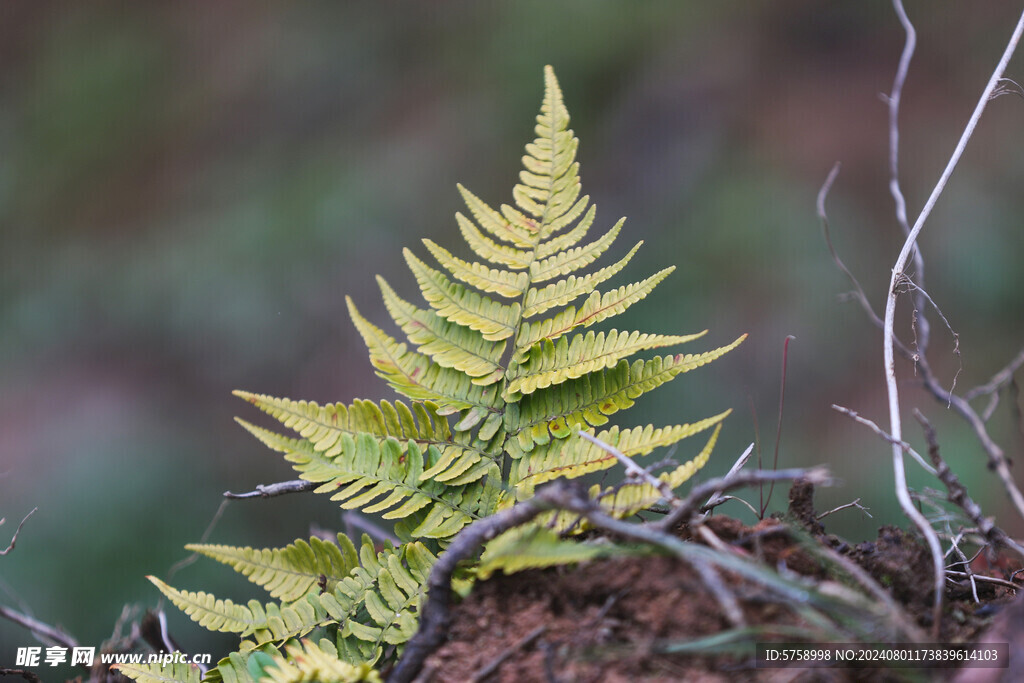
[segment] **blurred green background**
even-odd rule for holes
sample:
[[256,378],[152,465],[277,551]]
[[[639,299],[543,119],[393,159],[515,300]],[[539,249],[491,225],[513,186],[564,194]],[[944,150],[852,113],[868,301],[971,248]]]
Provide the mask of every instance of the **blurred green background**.
[[[829,258],[814,209],[815,194],[834,162],[844,163],[828,203],[836,246],[881,311],[891,266],[902,242],[887,189],[887,112],[878,95],[889,90],[904,37],[888,2],[779,2],[206,3],[192,2],[5,3],[0,18],[0,483],[1,547],[24,514],[37,505],[13,552],[0,559],[0,603],[23,609],[95,646],[108,636],[124,603],[156,604],[158,593],[143,576],[162,576],[201,537],[227,491],[292,478],[288,465],[235,426],[232,416],[259,417],[229,392],[235,388],[318,401],[389,398],[345,312],[343,296],[350,293],[370,320],[387,322],[372,275],[382,272],[407,297],[416,293],[399,250],[427,236],[464,254],[453,218],[459,181],[493,205],[508,201],[542,93],[542,65],[555,66],[580,143],[583,186],[599,207],[597,231],[628,215],[615,258],[639,238],[647,243],[616,283],[632,282],[672,263],[679,269],[617,326],[667,334],[711,329],[693,352],[751,333],[742,348],[648,396],[619,423],[677,423],[734,407],[706,476],[723,473],[759,430],[761,450],[769,461],[775,436],[783,339],[793,334],[779,466],[828,463],[844,486],[817,493],[819,510],[860,498],[876,519],[849,510],[829,518],[828,529],[861,541],[880,523],[898,522],[885,445],[828,407],[840,402],[886,425],[880,335],[841,294],[850,289]],[[980,384],[1017,352],[1024,330],[1021,258],[1024,101],[1008,95],[994,101],[924,234],[928,289],[959,333],[964,366],[958,387]],[[915,215],[944,165],[1016,20],[1012,7],[908,3],[921,40],[904,96],[901,169],[911,213]],[[310,524],[341,530],[340,510],[323,498],[293,496],[229,504],[209,541],[275,547],[309,533]],[[911,367],[901,364],[906,412],[919,405],[935,420],[945,454],[990,515],[1003,511],[1004,495],[961,422],[917,389]],[[174,585],[243,600],[259,593],[227,568],[202,560],[174,575]],[[170,608],[172,630],[187,648],[218,654],[231,640],[213,638]],[[993,433],[1012,457],[1021,455],[1021,438],[1006,401],[993,418]],[[932,360],[948,383],[957,369],[949,336],[936,326]],[[0,666],[32,638],[9,623],[0,623]],[[1020,55],[1007,75],[1024,78]]]

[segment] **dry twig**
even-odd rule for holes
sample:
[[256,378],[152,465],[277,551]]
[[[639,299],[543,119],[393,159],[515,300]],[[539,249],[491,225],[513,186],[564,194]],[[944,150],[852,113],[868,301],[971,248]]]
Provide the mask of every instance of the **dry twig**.
[[255,490],[249,492],[241,493],[224,492],[223,497],[231,499],[267,498],[292,493],[309,491],[314,489],[319,485],[315,482],[300,480],[292,480],[288,481],[256,486]]
[[[0,556],[6,555],[15,548],[16,542],[19,534],[24,524],[30,516],[31,516],[36,512],[38,508],[34,508],[22,519],[14,533],[6,549],[0,551]],[[4,519],[0,519],[0,524],[3,524]]]

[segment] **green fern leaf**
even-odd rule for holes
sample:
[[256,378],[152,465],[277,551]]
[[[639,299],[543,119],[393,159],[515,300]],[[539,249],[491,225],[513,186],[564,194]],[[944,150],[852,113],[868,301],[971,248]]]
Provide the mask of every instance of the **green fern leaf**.
[[199,553],[232,567],[251,581],[269,591],[271,597],[287,602],[295,602],[317,587],[321,590],[332,590],[335,584],[350,573],[359,561],[356,550],[346,535],[338,534],[336,544],[313,537],[307,542],[300,540],[284,548],[272,549],[257,549],[218,545],[191,544],[186,546],[187,550]]
[[[346,296],[350,317],[365,342],[376,373],[411,403],[358,401],[328,405],[236,392],[295,433],[293,437],[239,421],[249,432],[288,461],[302,477],[345,509],[358,509],[391,520],[402,545],[377,551],[366,537],[358,552],[344,539],[340,548],[312,539],[274,550],[202,545],[188,547],[232,566],[282,602],[235,604],[204,593],[187,593],[152,580],[175,604],[206,627],[242,635],[242,646],[207,676],[210,681],[249,683],[256,681],[356,680],[370,672],[364,665],[396,655],[415,630],[423,588],[437,552],[466,525],[531,494],[537,484],[560,476],[577,477],[613,466],[615,459],[596,445],[575,437],[576,429],[597,429],[643,394],[734,349],[743,339],[704,353],[629,360],[637,353],[694,340],[702,334],[679,336],[615,331],[577,331],[615,317],[646,297],[673,270],[670,266],[638,282],[596,289],[625,268],[641,244],[610,265],[597,266],[623,229],[624,218],[595,240],[585,242],[597,213],[581,190],[576,140],[554,71],[546,67],[544,100],[509,203],[494,208],[460,185],[467,214],[455,213],[459,230],[476,257],[466,261],[429,239],[423,242],[442,270],[431,267],[407,249],[403,252],[427,305],[406,302],[381,276],[378,281],[387,311],[408,340],[402,343],[363,317]],[[604,551],[559,538],[558,533],[583,526],[567,512],[542,516],[549,529],[534,526],[491,541],[480,573],[578,561]],[[667,485],[678,487],[707,461],[726,413],[675,427],[605,428],[597,437],[634,458],[714,427],[706,447],[691,461],[660,475]],[[593,489],[609,514],[622,517],[657,502],[660,490],[634,481],[612,492]],[[314,630],[335,640],[296,643]]]
[[203,674],[199,667],[191,664],[174,662],[168,665],[159,663],[141,664],[128,663],[114,664],[111,669],[132,680],[142,683],[201,683],[203,679]]
[[334,683],[379,682],[383,680],[378,673],[368,664],[353,665],[340,660],[338,648],[325,639],[318,644],[306,639],[285,645],[285,655],[274,656],[263,670],[264,675],[257,679],[259,683]]
[[416,615],[421,599],[421,590],[436,559],[421,543],[411,542],[398,549],[388,546],[377,554],[369,537],[365,537],[360,552],[361,565],[339,583],[332,594],[320,596],[320,601],[326,610],[343,628],[342,635],[355,637],[370,644],[378,654],[385,644],[399,645],[407,641],[415,633]]
[[478,579],[485,580],[498,570],[510,574],[528,569],[537,569],[583,562],[607,555],[615,548],[609,544],[600,545],[580,543],[573,540],[562,539],[557,532],[544,526],[529,526],[512,529],[498,536],[487,544],[476,573]]
[[608,416],[633,406],[635,398],[673,379],[677,376],[708,363],[738,346],[747,336],[743,335],[730,344],[705,353],[658,357],[648,360],[638,360],[631,363],[623,359],[613,368],[604,369],[523,397],[518,404],[511,404],[506,412],[506,426],[512,436],[507,445],[510,454],[518,458],[532,449],[535,443],[547,444],[551,438],[567,438],[572,434],[571,425],[598,427],[608,423]]

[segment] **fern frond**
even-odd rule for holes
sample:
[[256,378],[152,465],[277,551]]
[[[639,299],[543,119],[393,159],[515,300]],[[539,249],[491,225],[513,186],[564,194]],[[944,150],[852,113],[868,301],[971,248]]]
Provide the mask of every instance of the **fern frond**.
[[112,664],[111,669],[132,680],[142,683],[201,683],[204,675],[197,665],[186,663],[175,662],[168,665],[160,663],[141,664],[129,663]]
[[330,616],[343,626],[342,634],[370,643],[378,654],[385,644],[400,645],[412,637],[416,629],[416,614],[422,597],[421,588],[425,583],[436,557],[419,542],[407,543],[396,549],[389,545],[377,554],[369,537],[364,537],[360,553],[361,565],[337,585],[333,593],[320,596],[320,601]]
[[391,438],[379,442],[367,433],[354,438],[347,434],[341,436],[339,454],[331,458],[317,451],[307,440],[290,439],[240,420],[241,425],[270,447],[283,453],[303,479],[321,484],[314,492],[327,493],[345,509],[358,509],[370,513],[381,513],[384,519],[401,519],[427,507],[426,519],[414,530],[415,537],[442,538],[452,535],[479,515],[480,501],[486,498],[486,488],[495,484],[477,481],[459,486],[423,476],[425,468],[433,467],[441,453],[433,446],[422,452],[413,440],[402,444]]
[[[596,207],[591,205],[587,212],[577,225],[567,232],[544,242],[537,246],[535,254],[537,259],[544,259],[563,251],[577,244],[588,232],[596,216]],[[559,230],[558,225],[566,226],[570,224],[587,205],[590,197],[584,197],[567,213],[550,223],[551,230],[555,232]]]
[[335,584],[349,574],[358,563],[358,556],[355,548],[347,536],[338,533],[336,545],[313,536],[308,542],[300,540],[283,548],[271,549],[258,549],[219,545],[189,544],[185,549],[204,555],[229,566],[269,592],[271,597],[287,602],[295,602],[318,586],[322,590],[332,590]]
[[533,256],[532,251],[526,251],[494,242],[480,231],[473,222],[460,213],[456,213],[456,221],[463,237],[474,252],[486,260],[498,265],[503,265],[516,270],[522,270],[529,267]]
[[695,335],[679,336],[648,334],[612,330],[608,332],[590,332],[568,338],[562,337],[555,342],[545,341],[532,347],[528,357],[517,365],[514,361],[509,368],[509,374],[512,378],[505,391],[506,397],[513,397],[517,394],[526,395],[543,388],[613,366],[622,358],[645,350],[684,343],[700,337],[704,332]]
[[587,246],[574,248],[560,252],[543,260],[532,263],[529,270],[532,283],[544,282],[581,269],[591,264],[607,250],[618,235],[625,220],[621,219],[607,233]]
[[355,435],[367,433],[380,438],[412,439],[421,444],[444,444],[450,442],[451,434],[448,423],[439,416],[435,406],[416,402],[411,409],[400,401],[393,403],[382,401],[379,406],[370,401],[358,400],[350,405],[337,403],[321,406],[311,401],[298,401],[236,390],[233,394],[254,405],[312,443],[315,449],[332,458],[339,453],[337,444],[343,434]]
[[627,285],[603,294],[593,290],[580,309],[570,306],[549,318],[538,323],[523,323],[517,336],[515,359],[521,361],[533,346],[544,341],[555,341],[570,331],[579,327],[588,327],[623,312],[630,306],[646,297],[675,267],[671,267],[662,270],[641,282]]

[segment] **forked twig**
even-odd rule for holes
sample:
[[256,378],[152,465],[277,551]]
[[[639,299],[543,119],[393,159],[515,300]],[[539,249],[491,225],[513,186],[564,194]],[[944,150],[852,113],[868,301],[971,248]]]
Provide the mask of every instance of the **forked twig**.
[[[38,507],[35,507],[22,519],[14,533],[6,549],[0,551],[0,556],[6,555],[15,548],[16,542],[19,535],[24,524],[27,520],[30,517],[37,511]],[[2,525],[5,520],[0,518],[0,525]]]

